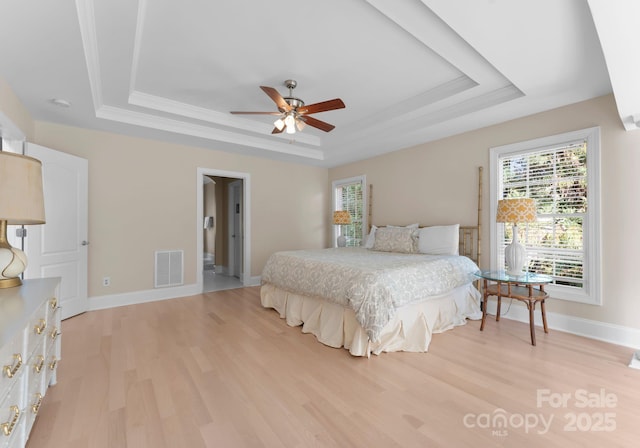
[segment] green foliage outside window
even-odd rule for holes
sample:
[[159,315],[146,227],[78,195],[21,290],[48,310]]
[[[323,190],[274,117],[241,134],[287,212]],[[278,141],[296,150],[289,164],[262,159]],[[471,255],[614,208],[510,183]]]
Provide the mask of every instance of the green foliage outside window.
[[344,225],[340,226],[340,234],[347,236],[347,246],[360,246],[363,238],[363,191],[361,182],[339,186],[337,190],[339,207],[338,205],[337,209],[342,210],[346,210],[350,213],[352,222],[350,225]]
[[[584,221],[587,210],[587,152],[586,141],[560,148],[556,148],[506,157],[502,161],[502,198],[528,197],[535,199],[538,218],[537,222],[519,226],[519,238],[526,245],[530,260],[529,271],[553,276],[556,284],[581,287],[583,280],[584,250]],[[512,230],[510,226],[505,226],[504,239],[505,246],[512,238]]]

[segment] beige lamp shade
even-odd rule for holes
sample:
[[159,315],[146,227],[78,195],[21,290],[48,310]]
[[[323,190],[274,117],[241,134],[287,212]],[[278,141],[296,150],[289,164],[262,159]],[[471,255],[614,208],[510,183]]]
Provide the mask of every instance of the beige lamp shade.
[[42,176],[42,165],[40,161],[31,157],[0,151],[0,221],[5,221],[10,225],[22,225],[45,224],[45,217]]
[[342,211],[334,211],[333,216],[333,224],[338,225],[347,225],[351,224],[351,216],[348,211],[344,210],[340,210]]
[[21,225],[44,224],[45,220],[42,174],[42,165],[39,160],[26,156],[0,151],[0,289],[16,287],[22,284],[20,277],[27,265],[27,258],[23,251],[10,245],[7,238],[7,225]]
[[515,198],[513,199],[504,199],[499,201],[496,218],[496,222],[515,223],[522,223],[535,222],[537,218],[536,211],[536,205],[534,199],[526,198]]

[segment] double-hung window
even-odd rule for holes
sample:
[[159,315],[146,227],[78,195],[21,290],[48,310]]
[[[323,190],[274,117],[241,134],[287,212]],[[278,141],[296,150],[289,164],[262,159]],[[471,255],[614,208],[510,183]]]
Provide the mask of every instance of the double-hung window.
[[333,196],[332,207],[332,211],[343,210],[348,211],[351,217],[351,224],[347,225],[334,225],[333,240],[334,246],[338,236],[344,235],[347,239],[347,246],[360,246],[364,236],[366,235],[366,197],[365,192],[366,178],[364,175],[346,179],[337,180],[332,183]]
[[548,287],[551,297],[593,304],[601,304],[600,281],[599,192],[600,139],[598,127],[499,147],[491,149],[490,221],[491,233],[491,269],[505,269],[504,248],[513,238],[511,226],[495,222],[497,203],[500,199],[524,197],[536,200],[537,222],[518,225],[519,238],[526,248],[529,260],[527,266],[527,271],[551,275],[554,282]]

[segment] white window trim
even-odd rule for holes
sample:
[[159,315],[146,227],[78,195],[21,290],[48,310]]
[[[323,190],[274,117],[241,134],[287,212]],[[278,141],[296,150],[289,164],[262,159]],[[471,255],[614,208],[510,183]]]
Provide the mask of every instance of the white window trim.
[[600,205],[601,200],[600,181],[600,127],[594,127],[586,129],[490,148],[490,157],[490,261],[492,270],[497,269],[498,251],[497,247],[498,235],[498,227],[495,221],[498,199],[498,158],[506,154],[516,154],[575,141],[587,140],[587,182],[588,188],[587,223],[584,236],[585,246],[585,263],[584,272],[585,284],[581,289],[558,285],[549,285],[546,289],[553,298],[595,305],[602,305],[601,279],[601,222]]
[[[360,182],[362,183],[363,199],[363,217],[362,224],[363,228],[362,230],[363,238],[367,235],[368,223],[368,196],[366,188],[367,185],[366,180],[366,175],[361,175],[343,179],[339,179],[332,181],[332,188],[331,195],[332,201],[331,216],[336,209],[336,189],[338,186]],[[338,230],[338,226],[332,224],[331,218],[330,220],[332,228],[332,247],[337,247]]]

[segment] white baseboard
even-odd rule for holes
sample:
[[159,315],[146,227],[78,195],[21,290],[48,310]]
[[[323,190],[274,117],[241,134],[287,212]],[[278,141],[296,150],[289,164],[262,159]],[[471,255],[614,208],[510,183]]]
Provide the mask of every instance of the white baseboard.
[[[557,330],[636,349],[640,346],[640,329],[631,328],[557,313],[547,312],[548,327],[553,330]],[[89,311],[150,302],[185,297],[200,294],[196,284],[191,284],[178,287],[161,288],[118,294],[89,297]],[[529,319],[528,309],[514,301],[513,305],[509,308],[509,299],[504,299],[502,305],[502,318],[528,323]],[[259,286],[261,282],[261,276],[253,276],[246,279],[244,286]],[[496,309],[496,302],[490,299],[488,309],[489,314],[495,315]],[[537,309],[534,317],[536,326],[542,325],[539,309]]]
[[[640,347],[640,329],[633,328],[556,313],[547,312],[547,322],[549,328],[627,347],[636,348]],[[509,309],[509,303],[510,299],[503,299],[501,309],[501,318],[505,318],[522,322],[529,323],[529,314],[526,307],[518,304],[518,302],[514,300],[512,305]],[[534,321],[536,325],[542,326],[542,320],[538,305],[534,317]],[[495,315],[497,305],[494,300],[489,300],[488,313]]]
[[[192,284],[175,287],[159,288],[155,289],[138,291],[127,293],[89,297],[89,311],[99,310],[142,303],[186,297],[196,295],[203,292],[199,289],[196,284]],[[244,286],[259,286],[261,283],[261,276],[248,277],[248,281],[244,281]]]
[[261,284],[261,276],[253,276],[247,278],[244,284],[246,286],[260,286]]
[[89,299],[89,310],[91,311],[149,302],[171,299],[190,296],[199,294],[203,291],[198,290],[196,283],[177,287],[158,288],[149,290],[145,290],[119,294],[115,294],[91,297]]

